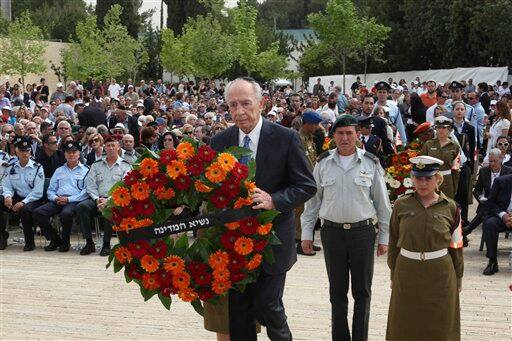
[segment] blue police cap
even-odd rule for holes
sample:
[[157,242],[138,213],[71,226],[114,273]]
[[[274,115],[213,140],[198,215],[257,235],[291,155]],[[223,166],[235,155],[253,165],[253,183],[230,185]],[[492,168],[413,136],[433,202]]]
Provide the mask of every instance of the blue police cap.
[[384,81],[380,81],[375,84],[376,91],[377,90],[384,90],[388,91],[391,90],[391,86],[386,82]]
[[17,148],[21,150],[30,150],[31,148],[32,141],[30,137],[25,136],[19,137],[19,136],[15,138],[13,142],[16,148]]
[[303,115],[302,120],[304,125],[305,124],[308,123],[317,124],[323,121],[323,118],[317,112],[311,111],[307,111],[303,113]]
[[73,151],[80,151],[81,149],[81,148],[78,142],[74,141],[68,141],[70,142],[66,142],[63,147],[64,152]]

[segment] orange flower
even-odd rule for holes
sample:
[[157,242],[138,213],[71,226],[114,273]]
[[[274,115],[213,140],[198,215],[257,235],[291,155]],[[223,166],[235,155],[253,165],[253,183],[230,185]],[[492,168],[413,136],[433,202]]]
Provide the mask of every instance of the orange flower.
[[208,263],[212,269],[216,269],[225,268],[227,265],[229,261],[229,257],[227,253],[219,250],[214,253],[210,255],[208,262]]
[[180,272],[174,273],[173,277],[172,282],[175,287],[179,289],[184,289],[189,287],[190,283],[190,275],[184,271]]
[[149,218],[145,218],[140,220],[137,222],[138,227],[145,227],[153,225],[153,220]]
[[230,274],[229,270],[221,268],[220,268],[213,270],[213,276],[215,281],[227,281],[229,278]]
[[228,291],[231,287],[231,282],[229,281],[214,281],[212,284],[212,289],[216,294],[221,295]]
[[150,158],[144,158],[140,163],[140,168],[139,170],[141,174],[145,177],[150,178],[156,174],[158,173],[158,161],[155,160]]
[[120,247],[116,249],[115,254],[116,259],[122,264],[129,263],[132,261],[132,257],[130,252],[127,248],[123,247]]
[[256,189],[256,185],[255,182],[245,181],[244,184],[250,194],[252,192]]
[[212,189],[212,188],[206,185],[202,182],[199,180],[197,180],[194,185],[197,191],[203,193],[207,193],[211,191]]
[[123,218],[123,219],[120,224],[120,230],[124,231],[128,231],[136,229],[139,227],[138,222],[139,221],[135,218],[129,217],[131,218]]
[[244,206],[249,206],[253,204],[253,200],[250,198],[238,198],[235,202],[233,207],[236,209],[242,208]]
[[172,272],[173,274],[182,272],[185,268],[185,264],[183,259],[179,256],[175,255],[172,255],[164,259],[164,268],[168,271]]
[[182,159],[187,160],[193,156],[194,156],[195,152],[194,148],[192,144],[188,142],[182,142],[177,146],[176,151],[178,155],[178,157]]
[[146,183],[137,182],[131,186],[131,193],[132,197],[138,200],[142,201],[148,199],[150,194],[150,188],[148,184]]
[[163,188],[160,188],[156,189],[154,193],[156,198],[160,200],[169,200],[173,198],[174,198],[175,194],[174,190],[171,188],[166,188],[168,189],[161,187]]
[[149,255],[145,255],[141,260],[141,267],[146,271],[149,273],[152,273],[158,270],[159,266],[159,263],[153,256]]
[[253,270],[259,267],[262,261],[262,257],[261,254],[255,254],[247,264],[246,267],[247,269],[252,271]]
[[172,177],[173,181],[181,175],[185,175],[187,173],[187,169],[185,164],[183,161],[177,160],[173,160],[166,168],[167,173],[171,179]]
[[189,288],[184,288],[179,291],[178,296],[182,301],[187,302],[191,302],[197,299],[198,295],[193,289]]
[[267,224],[259,226],[257,229],[257,233],[260,235],[267,235],[271,230],[273,225],[271,224],[273,223],[267,223]]
[[245,256],[252,252],[253,248],[253,243],[252,239],[244,237],[239,237],[235,242],[234,247],[235,251],[241,255]]
[[127,188],[123,187],[117,187],[112,193],[112,198],[114,202],[115,205],[125,207],[123,206],[128,206],[131,200],[131,196],[129,191]]
[[218,155],[217,163],[220,164],[223,169],[227,172],[231,171],[234,167],[236,162],[236,160],[231,154],[227,153],[222,153]]
[[159,283],[156,275],[155,274],[145,273],[143,276],[142,281],[143,287],[149,290],[155,290],[159,289],[160,285],[160,283]]
[[221,182],[225,179],[226,175],[226,173],[219,163],[214,163],[207,168],[205,175],[207,179],[213,183],[217,183]]
[[226,223],[225,226],[230,230],[234,230],[238,229],[239,225],[239,223],[237,222],[233,222],[231,223]]

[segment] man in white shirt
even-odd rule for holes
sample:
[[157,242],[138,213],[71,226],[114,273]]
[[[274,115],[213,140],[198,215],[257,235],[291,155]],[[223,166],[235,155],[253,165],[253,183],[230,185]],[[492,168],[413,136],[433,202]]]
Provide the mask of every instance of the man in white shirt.
[[121,87],[120,85],[116,83],[116,80],[112,78],[111,83],[108,88],[109,96],[112,98],[117,98],[119,95],[121,91]]

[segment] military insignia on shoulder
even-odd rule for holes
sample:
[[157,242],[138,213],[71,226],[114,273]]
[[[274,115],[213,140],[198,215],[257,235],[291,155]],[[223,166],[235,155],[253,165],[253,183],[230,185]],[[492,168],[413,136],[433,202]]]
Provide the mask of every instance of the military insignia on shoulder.
[[365,151],[364,153],[364,157],[365,156],[373,160],[376,164],[380,164],[380,162],[378,158],[378,157],[371,153],[367,151]]

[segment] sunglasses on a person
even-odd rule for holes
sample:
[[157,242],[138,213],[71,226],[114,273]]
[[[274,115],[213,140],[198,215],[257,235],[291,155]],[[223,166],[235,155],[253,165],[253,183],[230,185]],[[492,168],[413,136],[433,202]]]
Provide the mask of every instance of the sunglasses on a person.
[[498,142],[497,145],[500,146],[508,147],[509,145],[509,143],[507,142]]
[[189,134],[187,135],[193,134],[193,131],[185,131],[184,134]]
[[100,141],[99,138],[96,138],[89,140],[89,143],[98,142]]

